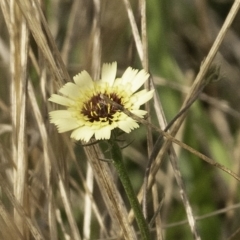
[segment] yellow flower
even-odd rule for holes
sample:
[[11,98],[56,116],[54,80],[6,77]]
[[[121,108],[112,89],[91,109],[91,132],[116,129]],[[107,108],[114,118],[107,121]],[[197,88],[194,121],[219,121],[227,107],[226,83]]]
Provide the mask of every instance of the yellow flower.
[[148,78],[150,75],[143,70],[139,71],[128,67],[121,78],[116,78],[117,67],[117,63],[115,62],[109,64],[103,64],[101,75],[101,79],[97,81],[93,81],[89,74],[84,70],[73,78],[74,83],[70,82],[64,85],[59,91],[63,96],[54,94],[50,97],[49,101],[68,107],[66,108],[68,109],[52,111],[49,113],[50,117],[50,122],[56,125],[60,133],[72,130],[71,137],[76,140],[83,140],[87,143],[94,135],[96,140],[105,139],[110,139],[112,130],[118,128],[128,133],[135,128],[139,127],[138,123],[115,106],[108,103],[102,98],[103,95],[115,102],[139,117],[143,117],[146,113],[146,111],[140,109],[140,106],[150,100],[153,95],[153,91],[142,90],[138,92],[136,92]]

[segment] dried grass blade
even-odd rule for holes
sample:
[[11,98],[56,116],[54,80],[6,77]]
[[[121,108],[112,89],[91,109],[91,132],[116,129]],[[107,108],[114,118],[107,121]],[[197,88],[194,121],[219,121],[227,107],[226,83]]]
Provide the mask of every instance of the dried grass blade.
[[63,47],[61,52],[62,58],[65,64],[68,65],[69,56],[69,52],[72,46],[71,45],[72,41],[75,31],[75,25],[78,17],[80,4],[81,4],[81,1],[77,0],[74,0],[74,1],[72,5],[70,16],[70,18],[68,22],[67,32],[64,41]]
[[50,177],[52,169],[50,157],[50,144],[49,140],[44,121],[43,120],[36,98],[31,81],[29,81],[28,88],[28,94],[30,102],[32,106],[33,112],[37,122],[42,140],[43,146],[44,165],[44,169],[46,180],[46,196],[48,200],[48,221],[50,233],[50,237],[55,237],[50,239],[57,239],[57,231],[56,226],[55,211],[53,202],[53,198],[52,191],[50,183]]
[[49,208],[48,213],[48,221],[50,233],[50,239],[53,240],[57,240],[59,239],[58,234],[57,226],[56,221],[56,205],[55,207],[53,196],[52,189],[50,189],[49,191],[48,202],[49,200],[48,205]]
[[10,30],[11,26],[10,25],[11,21],[10,18],[11,20],[10,15],[10,10],[9,1],[5,0],[1,0],[3,1],[0,1],[0,4],[4,18],[9,32],[12,30]]
[[[14,187],[14,194],[16,198],[22,206],[26,209],[27,207],[25,204],[26,193],[25,188],[26,187],[25,182],[27,174],[27,155],[26,150],[27,146],[26,135],[26,105],[27,73],[27,69],[28,49],[29,45],[28,36],[28,30],[25,22],[21,14],[17,5],[13,2],[10,3],[10,8],[11,26],[10,30],[11,42],[11,56],[13,64],[11,69],[12,79],[12,95],[11,95],[13,106],[12,110],[13,128],[12,140],[13,146],[13,158],[17,167],[16,171],[14,173],[14,177],[13,181]],[[18,210],[14,209],[15,220],[21,232],[27,235],[27,230],[24,223],[18,214]]]
[[60,210],[58,209],[56,209],[56,212],[57,220],[64,235],[65,239],[70,239],[70,237],[66,230],[65,226],[62,219]]
[[146,0],[141,0],[139,1],[140,5],[140,9],[141,23],[141,30],[142,44],[143,60],[142,64],[144,69],[148,72],[149,70],[148,50],[148,43],[147,30],[147,26],[146,9]]
[[[240,1],[238,0],[234,2],[234,3],[221,29],[206,59],[203,63],[199,72],[192,86],[190,91],[185,100],[181,109],[183,109],[188,103],[195,95],[204,83],[204,77],[206,73],[222,42],[226,34],[227,30],[230,26],[238,11],[240,6]],[[151,175],[148,182],[152,184],[154,180],[162,159],[166,152],[168,151],[171,144],[170,139],[166,140],[161,149],[156,159],[158,160],[153,163]],[[203,160],[214,166],[215,166],[228,173],[236,179],[239,180],[239,177],[228,169],[221,165],[215,162],[208,158],[203,157]],[[186,113],[179,117],[179,118],[175,123],[170,134],[174,137],[175,135],[179,129],[184,119],[185,119]],[[198,154],[194,153],[194,148],[192,152],[194,154],[195,154],[200,157],[201,154]]]
[[7,196],[14,207],[17,211],[18,213],[21,217],[23,221],[26,225],[36,240],[44,240],[44,238],[42,234],[39,229],[35,226],[31,219],[30,219],[21,205],[12,193],[7,184],[4,178],[0,174],[0,184],[4,192]]
[[0,202],[0,214],[2,218],[6,224],[7,227],[9,232],[13,235],[14,239],[19,239],[24,240],[24,237],[23,236],[19,230],[14,222],[13,218],[10,216],[6,209],[1,201]]
[[66,190],[62,177],[58,174],[59,179],[58,180],[59,188],[62,199],[64,206],[65,211],[67,215],[69,223],[71,227],[71,234],[74,238],[76,240],[80,240],[82,239],[79,232],[77,225],[72,212],[71,205],[70,200],[69,202],[69,197]]
[[87,166],[86,183],[86,185],[89,191],[90,192],[86,192],[85,197],[85,201],[84,218],[84,223],[83,230],[85,240],[90,238],[91,221],[92,215],[92,204],[90,196],[89,198],[89,193],[92,194],[93,188],[93,182],[94,184],[93,177],[93,172],[91,167],[89,163]]
[[[31,1],[25,0],[27,1],[16,0],[17,3],[26,19],[27,22],[30,30],[38,46],[41,50],[43,54],[43,55],[47,60],[50,66],[50,69],[53,75],[60,82],[58,83],[62,83],[64,79],[69,81],[70,79],[65,67],[60,56],[60,54],[53,40],[48,27],[45,19],[37,1],[36,2],[35,0],[33,5]],[[48,39],[47,40],[41,25],[41,21],[42,22],[45,29],[44,29],[48,35]],[[50,49],[49,45],[49,41],[50,42],[53,49]],[[40,22],[38,17],[38,16],[40,17]],[[54,57],[53,55],[52,51],[53,53],[54,51]]]
[[[198,74],[195,79],[193,84],[181,108],[182,109],[186,106],[191,99],[198,91],[204,83],[205,80],[204,77],[212,62],[223,40],[226,35],[227,31],[230,27],[235,17],[239,10],[240,6],[240,0],[236,0],[233,5],[228,14],[221,29],[218,34],[207,56],[202,65]],[[183,114],[182,116],[178,118],[173,127],[171,133],[172,136],[175,136],[182,123],[185,118],[186,114]]]
[[130,0],[123,0],[125,6],[128,14],[128,16],[130,23],[133,35],[135,42],[139,57],[142,63],[143,63],[143,48],[141,39],[136,22],[134,16],[131,5],[129,1]]
[[160,211],[159,206],[159,202],[158,191],[157,184],[153,184],[152,191],[153,198],[153,202],[154,212],[158,214],[157,215],[155,221],[157,227],[156,228],[156,233],[157,239],[162,240],[163,240],[162,225]]
[[86,147],[84,148],[93,169],[94,175],[97,181],[99,186],[102,190],[102,195],[104,199],[105,203],[113,222],[114,227],[119,225],[123,235],[124,239],[137,239],[136,234],[132,226],[128,220],[128,216],[126,208],[124,203],[118,191],[114,182],[113,177],[109,168],[106,163],[100,160],[104,158],[99,148],[95,145],[96,146]]
[[[198,90],[204,83],[204,76],[212,61],[219,47],[222,42],[224,37],[226,34],[227,30],[230,26],[238,11],[240,6],[240,1],[238,0],[239,1],[235,1],[222,27],[209,53],[206,59],[201,67],[200,71],[197,76],[195,81],[191,88],[189,93],[186,98],[181,109],[183,109],[188,103]],[[161,162],[162,158],[169,149],[170,143],[171,145],[170,139],[166,140],[161,149],[157,157],[157,161],[154,162],[152,166],[152,172],[153,176],[151,176],[149,180],[150,182],[154,180],[154,177],[157,172]],[[235,179],[239,180],[239,177],[234,173],[227,169],[223,166],[215,162],[210,159],[204,158],[205,159],[201,158],[206,161],[210,164],[215,166],[226,172],[231,174]],[[170,134],[172,135],[170,136],[175,136],[183,121],[185,119],[186,113],[182,114],[175,123]],[[193,151],[192,152],[193,154],[197,154]],[[201,157],[199,154],[197,155]]]
[[[38,125],[42,140],[44,149],[44,153],[46,160],[46,164],[48,169],[55,169],[55,173],[57,174],[58,178],[58,183],[61,194],[61,195],[66,212],[71,229],[72,234],[76,240],[81,239],[79,231],[71,209],[71,204],[69,200],[70,199],[68,195],[61,176],[61,173],[58,166],[55,156],[53,152],[51,143],[47,133],[46,127],[43,120],[33,89],[32,85],[29,81],[28,90],[28,92],[30,100],[36,119]],[[49,212],[49,217],[51,214],[51,212]],[[52,225],[53,227],[54,225],[54,221]],[[55,229],[54,232],[56,232]]]
[[[106,227],[107,227],[99,209],[98,208],[98,201],[95,200],[93,194],[92,196],[92,192],[88,187],[82,172],[78,164],[78,162],[76,162],[76,169],[80,178],[80,180],[83,185],[84,191],[88,196],[91,201],[91,206],[94,213],[96,217],[101,228],[101,232],[108,238],[109,237],[107,231]],[[78,185],[78,184],[72,177],[71,179],[71,184],[76,190],[77,188],[78,194],[79,196],[83,196],[83,195],[82,191]],[[76,160],[75,157],[74,160]]]

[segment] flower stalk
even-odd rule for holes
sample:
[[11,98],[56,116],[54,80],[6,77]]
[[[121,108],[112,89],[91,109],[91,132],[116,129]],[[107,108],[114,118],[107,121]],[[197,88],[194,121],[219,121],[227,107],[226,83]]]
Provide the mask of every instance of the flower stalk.
[[121,182],[127,195],[129,201],[132,208],[134,212],[135,216],[141,235],[141,239],[145,240],[149,240],[151,239],[148,225],[144,216],[137,198],[134,192],[132,185],[128,176],[126,168],[123,162],[122,154],[120,149],[118,145],[115,141],[111,141],[111,151],[113,162]]

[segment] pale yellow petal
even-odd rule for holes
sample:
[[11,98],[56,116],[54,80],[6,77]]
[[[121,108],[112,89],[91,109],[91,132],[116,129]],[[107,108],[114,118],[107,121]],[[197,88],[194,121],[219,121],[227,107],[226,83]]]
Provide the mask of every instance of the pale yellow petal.
[[65,84],[59,91],[59,92],[68,97],[72,99],[74,99],[78,98],[80,94],[80,90],[78,86],[79,85],[77,85],[73,83],[69,82]]
[[101,128],[95,131],[95,137],[97,140],[106,139],[110,139],[112,127],[111,129],[111,126],[109,125],[106,126]]
[[48,100],[55,103],[65,106],[69,106],[74,104],[74,101],[66,97],[55,94],[52,94],[50,98]]
[[137,92],[132,95],[132,96],[137,97],[142,97],[145,93],[146,95],[147,90],[145,89],[142,90]]
[[128,118],[122,121],[119,121],[118,123],[118,127],[122,130],[127,133],[131,132],[132,129],[140,127],[139,126],[136,122],[136,121],[129,117]]
[[94,130],[89,126],[85,126],[81,127],[77,129],[72,132],[71,137],[72,138],[76,140],[85,140],[83,141],[88,142],[90,140],[94,133]]
[[56,119],[61,118],[70,118],[72,117],[72,113],[68,110],[57,110],[49,112],[50,119],[51,118],[58,118]]
[[138,71],[139,70],[134,69],[130,67],[129,66],[123,74],[122,77],[122,84],[125,84],[129,82],[131,83],[132,81],[135,77]]
[[91,77],[88,73],[88,72],[84,70],[85,71],[83,71],[75,76],[73,78],[74,81],[79,87],[84,88],[86,87],[91,88],[93,87],[93,81]]
[[133,80],[132,78],[132,89],[131,87],[132,92],[134,92],[138,90],[149,77],[150,75],[148,73],[147,74],[145,70],[141,70],[141,71],[137,73],[137,74],[134,78]]
[[117,67],[117,63],[115,62],[111,63],[108,64],[108,63],[103,64],[101,75],[101,81],[103,82],[107,82],[111,88],[112,85],[113,86],[114,81],[116,77]]
[[137,102],[136,100],[135,104],[140,106],[141,105],[142,105],[147,102],[153,97],[154,91],[155,90],[150,90],[152,91],[149,91],[141,95],[143,96],[139,97],[138,96]]
[[57,127],[59,133],[61,133],[69,131],[77,128],[78,126],[79,128],[79,125],[76,119],[70,118],[52,118],[50,121],[50,122],[55,124]]
[[112,85],[117,87],[122,84],[122,78],[116,78],[114,82],[114,85]]
[[137,116],[142,118],[147,112],[147,111],[139,109],[134,109],[136,110],[131,110],[131,113],[136,114],[134,115],[138,115]]

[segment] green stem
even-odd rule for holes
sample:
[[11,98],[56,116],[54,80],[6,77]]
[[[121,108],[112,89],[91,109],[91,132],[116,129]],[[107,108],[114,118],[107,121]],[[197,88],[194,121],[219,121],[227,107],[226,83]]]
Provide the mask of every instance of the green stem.
[[114,165],[116,169],[118,174],[126,193],[132,208],[134,212],[137,223],[142,237],[141,239],[147,240],[151,240],[150,233],[147,222],[146,221],[137,198],[134,192],[132,185],[128,176],[126,168],[123,162],[121,150],[120,149],[116,142],[112,141],[111,144],[111,151]]

